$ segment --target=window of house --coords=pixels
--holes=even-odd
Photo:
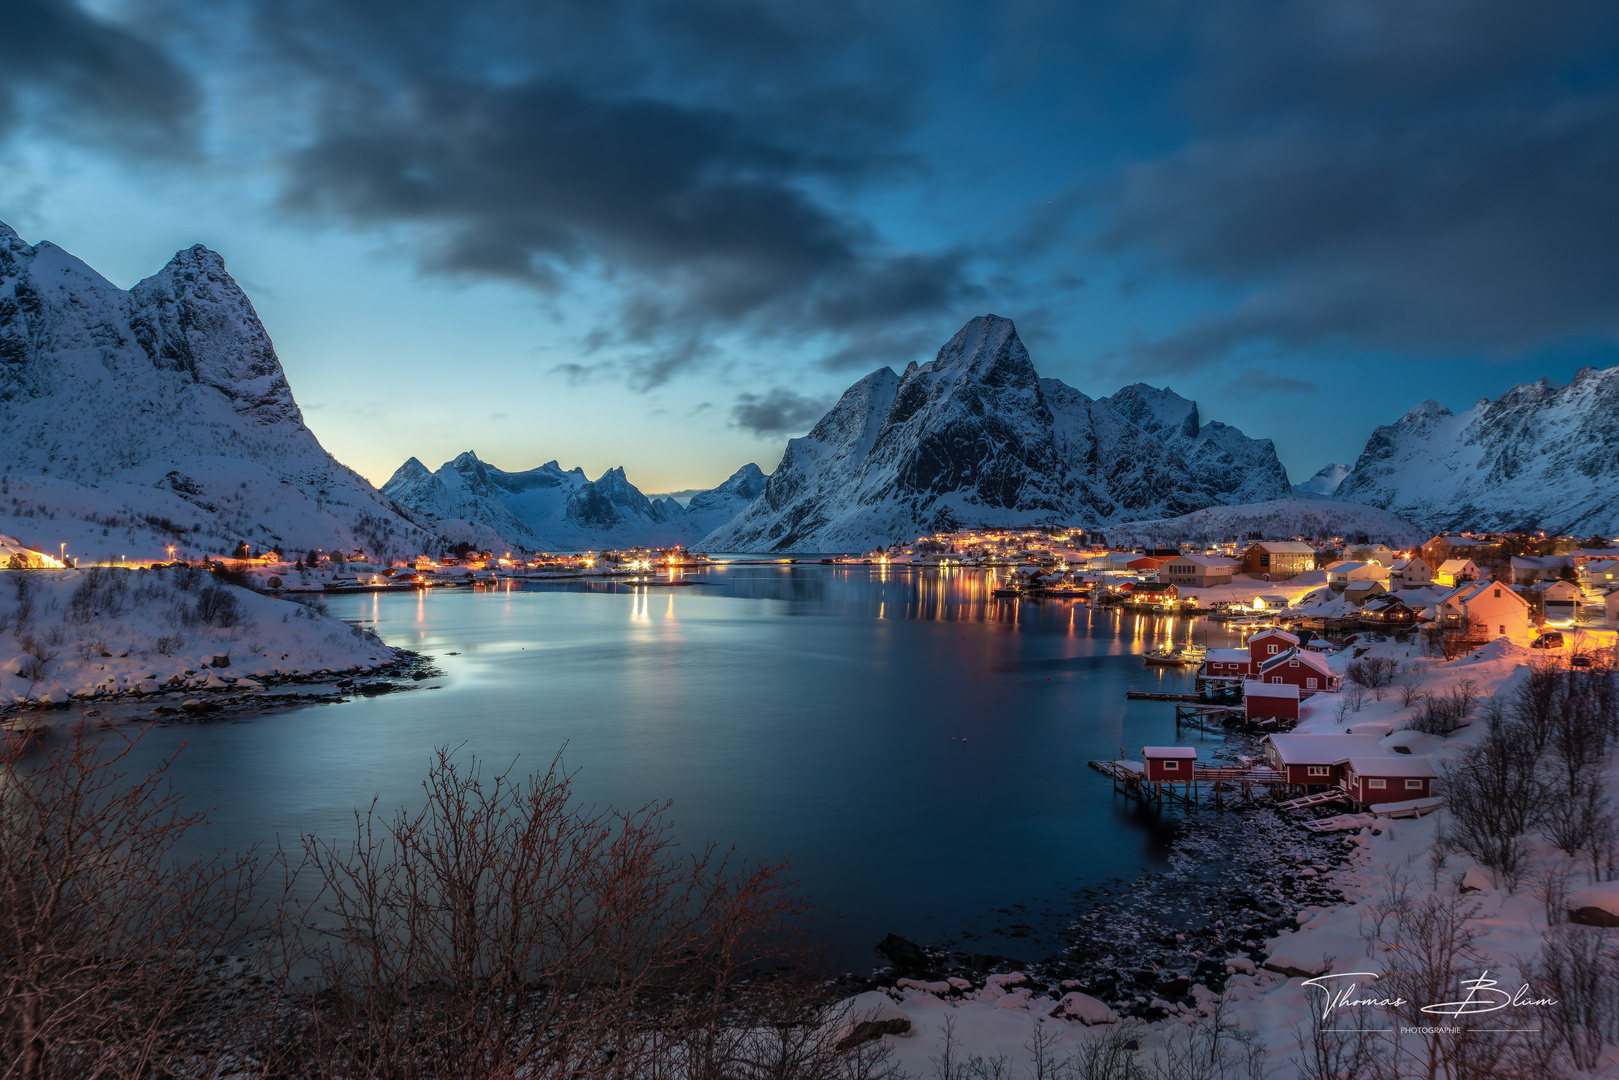
[[[1330,769],[1326,766],[1308,766],[1308,776],[1326,776],[1330,775]]]
[[[1171,759],[1162,762],[1164,769],[1169,770],[1177,770],[1179,766],[1179,761]]]
[[[1498,635],[1505,635],[1505,625],[1498,625]]]
[[[1498,588],[1494,590],[1494,598],[1500,598],[1502,594],[1500,589]]]
[[[1270,680],[1272,684],[1279,684],[1283,683],[1283,678],[1280,676],[1272,676]]]
[[[1277,654],[1279,646],[1274,644],[1268,645],[1268,654]]]
[[[1405,782],[1405,787],[1409,790],[1420,790],[1423,785],[1423,780],[1415,778],[1408,778]]]
[[[1373,778],[1367,780],[1367,786],[1372,789],[1382,789],[1386,788],[1386,780],[1381,778]]]
[[[1312,677],[1307,679],[1306,684],[1306,689],[1318,689],[1318,682],[1317,678]]]
[[[1289,666],[1293,668],[1297,668],[1299,666],[1299,662],[1296,660],[1290,660]]]

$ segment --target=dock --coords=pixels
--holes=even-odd
[[[1216,805],[1223,805],[1228,796],[1251,804],[1256,787],[1271,791],[1287,785],[1286,774],[1267,767],[1216,766],[1194,763],[1189,780],[1167,781],[1149,781],[1143,764],[1129,759],[1091,760],[1089,766],[1113,779],[1115,790],[1143,802],[1196,804],[1205,795],[1212,796]]]

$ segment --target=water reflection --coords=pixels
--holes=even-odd
[[[309,831],[342,836],[352,808],[380,795],[384,807],[417,799],[422,769],[433,746],[451,744],[494,761],[542,769],[563,745],[583,799],[626,807],[669,797],[683,842],[720,841],[754,857],[791,857],[807,890],[824,911],[821,928],[853,965],[870,963],[869,946],[889,930],[925,940],[968,930],[984,950],[1033,957],[1045,943],[1002,929],[994,910],[1037,897],[1060,906],[1077,886],[1160,867],[1176,822],[1122,801],[1086,762],[1176,737],[1172,705],[1125,701],[1126,689],[1189,689],[1189,672],[1143,666],[1140,653],[1171,642],[1225,643],[1190,620],[1095,608],[1075,600],[996,599],[991,572],[779,565],[715,567],[680,575],[690,586],[572,582],[334,597],[330,610],[435,656],[446,676],[417,691],[227,724],[162,729],[141,752],[155,756],[188,742],[173,775],[216,812],[211,845],[243,846]]]

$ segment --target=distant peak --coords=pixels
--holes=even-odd
[[[25,244],[18,233],[4,221],[0,219],[0,241],[15,241]]]
[[[1401,422],[1410,421],[1424,421],[1453,415],[1450,410],[1432,399],[1427,399],[1417,405],[1401,418]]]
[[[457,467],[465,465],[480,463],[480,460],[474,451],[468,450],[457,455],[453,460],[452,464]]]

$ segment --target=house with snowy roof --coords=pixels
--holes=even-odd
[[[1490,640],[1501,637],[1517,641],[1527,640],[1530,628],[1530,606],[1529,601],[1503,582],[1475,581],[1458,586],[1438,599],[1435,604],[1435,620],[1441,627],[1465,631],[1469,639]]]
[[[1448,587],[1454,587],[1464,582],[1473,581],[1485,576],[1482,568],[1470,559],[1450,559],[1439,564],[1434,577],[1434,583]]]
[[[1513,556],[1510,561],[1513,584],[1528,585],[1543,581],[1557,580],[1574,569],[1574,563],[1567,554],[1541,557],[1527,556]]]
[[[1296,646],[1263,661],[1249,678],[1271,684],[1286,684],[1296,686],[1302,699],[1317,693],[1336,689],[1338,679],[1323,657],[1313,652],[1303,651]]]
[[[1398,560],[1390,567],[1390,588],[1395,589],[1424,588],[1434,580],[1435,570],[1418,555],[1408,559]]]
[[[1243,553],[1242,566],[1244,573],[1270,581],[1286,580],[1315,568],[1315,549],[1307,543],[1288,541],[1257,541],[1250,544]]]
[[[1577,570],[1581,586],[1588,591],[1602,593],[1611,588],[1619,587],[1619,558],[1588,560],[1578,566]]]
[[[1219,556],[1184,554],[1168,560],[1158,567],[1159,579],[1176,585],[1183,589],[1190,588],[1203,588],[1230,583],[1240,567],[1237,561]]]
[[[1577,585],[1562,579],[1538,581],[1529,588],[1529,595],[1539,605],[1547,623],[1571,624],[1577,618],[1579,607],[1583,599],[1583,592]]]

